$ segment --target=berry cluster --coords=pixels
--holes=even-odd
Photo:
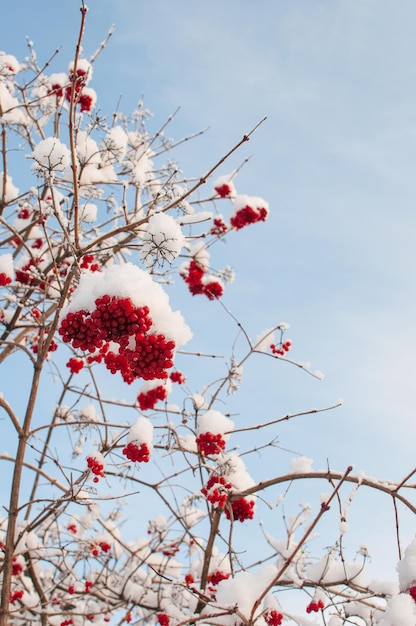
[[[24,593],[23,590],[16,590],[12,592],[10,596],[10,600],[11,604],[14,604],[16,601],[17,600],[22,598]]]
[[[180,384],[184,384],[186,381],[186,379],[183,373],[177,370],[171,372],[169,376],[172,382]]]
[[[84,362],[82,359],[74,358],[70,358],[66,365],[69,369],[72,374],[76,374],[80,372],[83,368],[84,366]]]
[[[248,519],[253,519],[254,515],[255,501],[253,500],[249,500],[246,498],[239,498],[231,502],[232,515],[228,508],[225,509],[225,513],[228,520],[231,520],[243,522]]]
[[[226,183],[224,183],[218,185],[214,187],[215,191],[221,198],[225,198],[230,196],[231,195],[233,190],[231,185]]]
[[[160,626],[169,626],[170,621],[168,615],[163,613],[161,613],[157,615],[157,618]]]
[[[408,590],[408,592],[412,598],[415,602],[416,604],[416,585],[412,585]]]
[[[42,349],[45,343],[45,339],[44,337],[42,342],[40,339],[39,334],[35,334],[37,335],[31,337],[30,340],[30,348],[33,352],[34,354],[38,354],[40,348],[41,349]],[[52,340],[49,345],[48,352],[53,352],[57,350],[58,346],[54,340]],[[45,332],[48,333],[48,330]]]
[[[69,626],[73,625],[73,620],[71,619],[65,619],[65,620],[61,622],[60,626]]]
[[[210,234],[213,235],[220,237],[225,234],[228,230],[228,226],[226,224],[222,219],[223,218],[217,217],[219,218],[214,218],[213,223],[213,225],[210,230]]]
[[[289,351],[292,345],[292,344],[291,340],[287,340],[279,345],[279,346],[274,345],[276,344],[271,344],[270,346],[272,353],[276,355],[283,356]]]
[[[42,260],[38,259],[31,258],[19,269],[17,269],[15,273],[17,282],[27,286],[34,286],[38,285],[44,289],[45,283],[40,281],[36,267]]]
[[[6,286],[10,284],[12,281],[12,280],[6,273],[2,272],[0,274],[0,287]]]
[[[100,265],[99,264],[95,259],[94,255],[84,255],[81,260],[80,264],[80,268],[85,269],[87,269],[92,272],[101,271]]]
[[[111,351],[107,352],[104,358],[104,362],[107,368],[113,373],[119,370],[124,381],[129,384],[139,377],[145,380],[162,379],[169,377],[165,371],[173,366],[173,356],[175,348],[175,343],[166,339],[164,335],[158,334],[144,335],[143,333],[135,334],[135,348],[125,348],[121,347],[117,355]]]
[[[77,534],[78,530],[78,529],[75,523],[72,523],[67,526],[67,530],[73,534]]]
[[[220,476],[216,476],[212,475],[209,479],[206,485],[201,489],[201,493],[206,497],[209,502],[220,507],[225,507],[232,484],[227,482],[224,477]]]
[[[215,586],[219,584],[222,580],[226,580],[230,577],[230,573],[226,572],[221,572],[220,570],[216,570],[216,571],[208,575],[208,583]]]
[[[147,390],[149,391],[139,393],[137,399],[139,406],[142,411],[153,409],[158,401],[162,401],[166,399],[167,395],[167,391],[166,387],[160,385],[152,389]]]
[[[263,614],[264,619],[268,626],[279,626],[282,624],[283,616],[282,614],[275,610],[271,610]]]
[[[90,360],[103,360],[106,366],[113,374],[120,372],[124,381],[129,384],[139,377],[145,380],[162,379],[167,379],[166,370],[173,366],[173,356],[176,344],[161,334],[149,333],[152,323],[148,306],[136,307],[130,298],[122,298],[114,296],[105,295],[95,300],[95,308],[91,313],[83,310],[68,313],[62,321],[59,329],[59,333],[65,343],[70,343],[76,349],[80,349],[95,354]],[[109,350],[109,345],[111,341],[119,344],[118,353]]]
[[[143,462],[147,463],[150,459],[150,451],[148,445],[145,443],[143,443],[139,446],[131,441],[123,450],[122,453],[124,455],[130,460],[134,462]]]
[[[225,449],[225,443],[226,443],[221,434],[215,434],[209,431],[200,434],[196,439],[196,443],[198,447],[199,452],[205,456],[212,455],[216,455],[221,453],[221,451]]]
[[[189,265],[185,273],[180,274],[187,284],[192,295],[198,295],[202,294],[207,296],[211,300],[221,297],[223,293],[223,286],[217,281],[203,282],[206,271],[197,261],[192,260]]]
[[[23,571],[23,567],[21,563],[17,561],[17,557],[13,557],[12,570],[12,574],[13,576],[17,576],[21,574]]]
[[[87,463],[88,467],[95,476],[94,475],[93,481],[97,483],[98,482],[100,477],[102,478],[105,476],[104,471],[104,465],[97,460],[96,458],[92,457],[87,457]]]
[[[265,207],[255,208],[247,205],[240,209],[232,216],[230,220],[231,226],[237,230],[239,230],[248,225],[258,222],[266,220],[268,215],[268,211]]]
[[[325,607],[324,603],[321,599],[317,601],[313,600],[312,600],[306,608],[306,612],[309,613],[313,612],[317,612]]]
[[[72,89],[74,89],[74,102],[80,106],[80,112],[91,111],[96,99],[96,95],[94,90],[86,87],[89,77],[89,68],[78,67],[75,74],[71,68],[69,72],[69,78],[70,84],[65,87],[63,91],[63,86],[58,83],[52,85],[50,93],[61,99],[65,90],[65,99],[69,102],[71,101]]]
[[[90,549],[92,556],[96,557],[100,555],[101,552],[107,553],[110,551],[111,547],[112,546],[108,543],[103,541],[101,542],[96,542],[90,546]]]

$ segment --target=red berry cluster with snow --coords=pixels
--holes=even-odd
[[[197,295],[204,294],[208,299],[213,300],[222,296],[223,292],[223,285],[217,280],[207,280],[206,268],[197,261],[198,260],[192,259],[188,265],[183,267],[181,274],[182,278],[185,280],[192,295]]]
[[[98,360],[102,360],[112,373],[120,372],[125,382],[130,383],[139,378],[148,380],[168,378],[167,370],[173,367],[173,358],[176,347],[185,343],[190,339],[191,334],[180,313],[171,311],[168,297],[159,284],[155,283],[148,274],[132,264],[104,268],[102,272],[83,274],[69,304],[62,312],[59,331],[63,341],[71,344],[73,348],[89,352]]]
[[[209,502],[216,506],[223,508],[227,519],[233,521],[238,521],[243,522],[249,519],[253,519],[255,512],[255,500],[252,496],[234,497],[239,492],[254,486],[254,481],[248,473],[242,460],[236,453],[218,455],[217,462],[218,466],[213,474],[209,478],[206,484],[201,490]]]
[[[212,455],[218,455],[225,449],[225,445],[234,426],[234,422],[218,411],[214,410],[210,410],[205,413],[198,416],[197,422],[196,439],[196,443],[200,452],[205,456]]]
[[[55,97],[59,105],[62,101],[64,97],[68,103],[73,99],[74,103],[80,108],[80,112],[90,112],[95,104],[97,98],[95,90],[86,86],[92,77],[93,66],[85,59],[78,59],[76,69],[74,62],[70,63],[68,74],[62,73],[52,74],[49,78],[48,96]]]
[[[99,480],[99,478],[103,478],[105,476],[104,471],[105,466],[105,462],[104,458],[102,454],[98,452],[94,452],[87,457],[87,465],[88,467],[94,475],[93,481],[97,483]]]
[[[127,444],[122,452],[126,457],[128,459],[134,462],[149,462],[153,444],[153,425],[146,417],[139,417],[133,426],[130,428],[127,440]]]

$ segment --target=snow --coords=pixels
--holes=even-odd
[[[134,443],[139,446],[146,443],[150,452],[152,448],[153,432],[153,426],[149,419],[141,416],[136,420],[135,424],[131,426],[127,439],[128,443]]]
[[[307,473],[313,470],[312,469],[313,459],[302,456],[294,459],[292,459],[289,469],[289,473],[298,474]]]
[[[5,202],[8,203],[12,202],[19,194],[19,189],[13,184],[12,177],[6,174],[5,198]],[[3,192],[4,177],[4,173],[2,171],[0,174],[0,194],[4,193]]]
[[[58,172],[64,172],[69,167],[71,160],[70,153],[67,146],[54,137],[50,137],[39,142],[31,154],[31,156],[35,161],[32,168],[39,171]]]
[[[216,594],[217,603],[221,606],[226,607],[231,607],[238,606],[238,611],[248,620],[250,617],[253,606],[266,587],[273,581],[278,571],[276,567],[272,565],[267,565],[254,572],[244,571],[237,572],[235,576],[219,582]],[[233,624],[235,621],[235,616],[228,617],[222,616],[222,623]],[[259,607],[256,612],[257,615],[262,609]]]
[[[259,351],[265,352],[269,351],[270,345],[275,343],[275,332],[274,328],[270,328],[263,331],[257,336],[253,345],[254,348]]]
[[[377,622],[378,626],[414,626],[416,622],[416,604],[410,595],[406,594],[400,594],[393,597],[387,602],[387,609],[383,618],[381,621]]]
[[[232,431],[235,423],[217,410],[210,410],[203,414],[198,416],[197,423],[197,429],[196,433],[198,437],[202,433],[210,432],[214,434],[219,434],[223,435],[223,439],[227,441],[230,435],[225,433]]]
[[[146,231],[142,239],[142,245],[140,251],[140,257],[146,267],[152,267],[155,265],[162,266],[166,260],[169,263],[179,256],[182,248],[185,244],[185,238],[180,227],[174,218],[164,213],[156,213],[149,218],[147,225]]]
[[[15,56],[8,54],[0,50],[0,76],[5,77],[13,76],[18,73],[20,69],[20,65]]]
[[[411,586],[416,585],[416,538],[406,547],[403,557],[399,562],[397,566],[397,570],[399,578],[400,591],[406,591]]]
[[[91,223],[95,221],[97,218],[98,209],[96,205],[93,203],[89,203],[90,202],[87,203],[81,207],[81,220],[87,223]]]
[[[259,209],[264,208],[268,213],[269,206],[268,202],[263,199],[259,197],[252,197],[244,194],[240,194],[235,197],[233,203],[234,215],[240,210],[248,206],[254,209]]]
[[[12,279],[13,277],[13,258],[12,254],[6,253],[7,254],[0,255],[0,274],[4,274],[8,277]]]

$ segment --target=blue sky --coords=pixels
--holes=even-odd
[[[209,132],[178,150],[179,161],[188,176],[199,176],[266,114],[268,118],[251,140],[219,173],[227,173],[252,154],[236,181],[238,192],[265,197],[272,208],[269,221],[233,235],[226,245],[218,246],[212,258],[217,267],[232,264],[237,272],[236,282],[228,288],[223,302],[237,315],[251,336],[283,320],[291,324],[293,357],[325,372],[322,383],[283,363],[269,369],[269,361],[253,360],[240,397],[231,398],[231,409],[248,421],[331,404],[342,396],[344,403],[338,410],[284,425],[279,432],[281,445],[314,458],[319,469],[328,464],[342,470],[350,463],[370,474],[399,480],[414,464],[416,391],[415,322],[416,73],[415,2],[378,0],[287,1],[215,0],[208,2],[185,0],[90,0],[84,47],[86,57],[94,52],[113,23],[116,27],[113,37],[96,64],[93,82],[102,110],[111,112],[122,95],[120,109],[130,111],[142,94],[154,117],[151,123],[157,129],[178,106],[182,107],[168,131],[177,139],[208,127]],[[62,48],[50,71],[64,71],[73,54],[79,20],[78,1],[22,0],[8,5],[8,18],[0,23],[0,48],[20,58],[25,54],[25,34],[33,40],[41,64],[61,44]],[[190,300],[185,301],[185,289],[175,297],[198,337],[194,347],[228,355],[237,329],[217,304]],[[194,383],[199,389],[206,381],[196,375]],[[284,468],[290,455],[278,459]],[[414,535],[410,523],[406,535]]]

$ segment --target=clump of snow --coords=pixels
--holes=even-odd
[[[4,199],[6,203],[12,202],[19,194],[19,189],[13,184],[12,177],[6,174],[5,197]],[[4,176],[3,171],[0,175],[0,194],[3,194]]]
[[[147,445],[150,452],[152,448],[153,434],[153,425],[149,419],[141,416],[136,420],[135,424],[131,426],[127,439],[127,443],[134,443],[139,446],[143,444]]]
[[[228,481],[232,484],[234,489],[238,491],[242,491],[255,485],[255,483],[251,476],[247,472],[246,467],[242,459],[236,453],[233,452],[225,454],[217,459],[218,467],[217,473],[226,477]]]
[[[11,279],[13,278],[13,258],[12,254],[6,253],[7,254],[0,255],[0,274],[4,274],[6,276]]]
[[[20,65],[15,56],[8,54],[0,50],[0,76],[5,77],[13,76],[18,73],[20,69]]]
[[[414,626],[416,622],[416,604],[410,595],[404,593],[392,597],[388,602],[386,611],[382,620],[377,622],[378,626]]]
[[[115,161],[120,162],[122,161],[126,154],[128,138],[127,135],[120,125],[111,128],[104,140],[101,146],[101,157],[104,163],[111,164]]]
[[[198,411],[206,407],[206,400],[204,396],[200,394],[195,394],[191,396],[191,399],[193,403],[194,409],[196,411]]]
[[[399,562],[397,566],[397,570],[399,577],[399,585],[401,591],[406,591],[411,586],[416,584],[416,538],[406,547],[403,557]]]
[[[39,142],[35,147],[31,155],[35,162],[32,167],[34,169],[40,172],[64,172],[69,167],[71,159],[67,146],[54,137],[50,137]]]
[[[197,425],[197,436],[207,432],[223,435],[223,439],[227,441],[230,435],[225,433],[232,431],[235,423],[217,410],[210,410],[203,414],[198,416]]]
[[[97,218],[97,214],[98,210],[97,206],[93,203],[87,202],[89,203],[87,203],[81,207],[81,220],[87,223],[91,223],[95,221]]]
[[[76,417],[81,420],[84,420],[88,422],[99,422],[100,418],[93,403],[89,403],[83,407],[76,413]]]
[[[142,246],[140,252],[140,258],[148,268],[156,265],[162,265],[166,261],[170,264],[180,253],[182,248],[185,244],[185,238],[180,227],[174,218],[164,213],[158,213],[151,216],[148,222],[146,231],[142,239]]]
[[[245,571],[237,572],[234,577],[220,581],[217,588],[216,597],[218,604],[222,607],[233,607],[237,605],[239,614],[249,620],[254,604],[264,590],[273,580],[276,576],[277,572],[277,568],[273,565],[267,565],[254,572]],[[223,623],[231,624],[235,622],[235,616],[231,615],[227,618],[222,617]],[[262,612],[263,607],[258,607],[256,615]]]
[[[266,329],[259,334],[256,338],[254,344],[254,348],[259,351],[265,352],[269,350],[270,345],[274,343],[274,339],[275,333],[274,329]]]
[[[289,473],[299,474],[308,472],[312,471],[313,460],[306,457],[299,457],[292,460],[289,469]]]

